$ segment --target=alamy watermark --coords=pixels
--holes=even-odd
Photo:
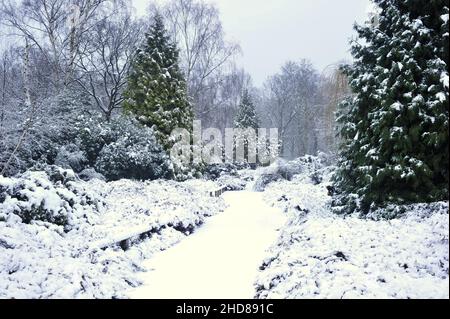
[[[194,121],[192,133],[185,129],[175,129],[172,133],[170,139],[174,144],[170,153],[171,159],[174,163],[183,164],[217,164],[238,162],[242,163],[268,165],[274,163],[278,157],[279,153],[279,137],[277,128],[260,128],[256,130],[251,128],[244,129],[226,128],[224,137],[221,130],[217,128],[208,128],[203,130],[201,121]]]

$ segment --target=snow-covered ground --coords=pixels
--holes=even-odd
[[[217,183],[198,180],[181,183],[169,181],[139,182],[126,180],[108,183],[97,180],[87,183],[79,181],[73,183],[77,186],[71,196],[81,196],[80,193],[87,192],[98,197],[103,204],[94,209],[89,210],[84,206],[73,205],[78,218],[69,232],[65,232],[62,226],[36,221],[26,224],[13,211],[14,207],[24,206],[43,207],[49,206],[48,198],[52,198],[52,209],[65,202],[60,200],[56,192],[67,194],[68,190],[61,185],[52,186],[43,173],[35,174],[38,180],[32,182],[28,179],[2,179],[0,184],[15,187],[21,184],[29,184],[23,192],[29,199],[22,202],[8,196],[0,206],[0,298],[126,298],[125,291],[140,284],[140,280],[136,276],[136,272],[142,270],[141,262],[152,255],[177,243],[189,233],[204,223],[205,219],[223,210],[225,205],[222,199],[208,197],[208,191],[218,187]],[[135,238],[136,244],[126,251],[113,244],[105,249],[98,248],[113,242],[125,234],[139,233],[143,229],[150,229],[151,233]],[[51,196],[41,196],[43,191],[52,192]],[[79,203],[76,197],[72,202]]]
[[[387,220],[334,215],[331,211],[328,189],[332,169],[316,158],[306,157],[293,162],[254,171],[248,170],[239,172],[239,176],[223,176],[216,181],[194,180],[182,183],[171,181],[140,182],[127,180],[108,183],[97,180],[86,182],[77,180],[68,172],[55,172],[57,181],[47,172],[27,173],[21,178],[0,178],[0,298],[293,298],[449,298],[449,225],[448,202],[405,206],[405,213],[396,219]],[[220,198],[211,198],[208,192],[224,186],[237,191],[227,193]],[[31,212],[37,212],[41,219],[53,219],[53,223],[27,219]],[[132,240],[121,245],[113,244],[135,234]],[[54,224],[66,222],[65,228]]]
[[[315,186],[307,175],[297,175],[292,182],[283,181],[275,182],[267,187],[264,197],[268,203],[285,211],[288,216],[288,222],[280,237],[266,258],[257,282],[257,298],[331,298],[449,298],[449,225],[448,202],[410,206],[402,217],[391,220],[380,220],[362,219],[357,216],[342,217],[330,213],[326,179],[324,183]]]
[[[140,276],[145,285],[129,291],[130,298],[154,298],[185,299],[236,298],[249,299],[255,297],[254,283],[261,261],[264,257],[265,252],[276,239],[278,235],[278,229],[285,223],[285,217],[279,209],[270,207],[262,200],[263,194],[251,192],[242,191],[225,193],[224,197],[229,207],[222,213],[209,219],[205,225],[197,232],[176,246],[155,256],[145,264],[147,272]]]

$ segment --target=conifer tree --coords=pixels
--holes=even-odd
[[[255,106],[249,93],[247,89],[243,93],[241,101],[235,120],[235,128],[240,128],[244,129],[251,128],[255,130],[259,129],[259,122]]]
[[[193,112],[192,107],[187,97],[186,82],[179,66],[179,51],[168,35],[161,16],[156,15],[152,26],[147,34],[145,43],[137,52],[129,78],[128,87],[125,93],[126,99],[124,106],[125,111],[135,115],[138,120],[145,125],[153,128],[157,139],[167,151],[173,146],[169,138],[173,130],[177,128],[192,130]]]
[[[241,101],[236,115],[234,125],[235,129],[235,142],[236,152],[241,147],[243,147],[243,152],[244,159],[247,163],[249,160],[250,146],[254,149],[257,148],[257,138],[258,131],[259,125],[259,120],[257,114],[255,105],[247,89],[245,89],[242,95]],[[251,142],[252,136],[247,134],[253,129],[254,134],[253,138],[256,138]],[[249,144],[253,142],[255,144]]]
[[[334,201],[335,211],[348,214],[356,209],[366,213],[372,208],[390,203],[409,203],[448,200],[449,166],[448,118],[449,114],[448,59],[448,0],[374,0],[381,10],[376,24],[355,27],[360,39],[352,45],[352,53],[355,61],[353,65],[344,67],[345,74],[349,77],[354,96],[342,104],[339,119],[343,141],[340,166],[335,176],[335,185],[338,193]]]

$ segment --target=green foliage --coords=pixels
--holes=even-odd
[[[146,36],[146,42],[137,52],[129,78],[128,87],[125,93],[126,99],[124,106],[125,111],[131,113],[143,124],[154,129],[156,136],[167,152],[174,144],[169,138],[173,130],[177,128],[192,130],[193,112],[192,107],[188,100],[185,80],[179,66],[179,53],[176,47],[167,34],[161,16],[156,16],[154,22]]]
[[[43,115],[38,115],[33,126],[30,131],[11,168],[12,175],[31,169],[36,170],[47,165],[54,165],[80,173],[86,170],[90,170],[90,175],[96,176],[93,167],[101,172],[107,179],[112,180],[123,178],[142,179],[172,178],[173,169],[168,156],[157,141],[153,130],[141,124],[133,118],[123,115],[118,115],[108,122],[100,112],[93,111],[88,99],[74,90],[68,90],[53,98],[45,101],[42,106]],[[18,138],[11,134],[11,142],[8,151],[14,147]]]
[[[38,163],[43,163],[54,164],[58,156],[65,146],[74,142],[78,134],[78,129],[88,124],[91,114],[91,107],[88,97],[74,90],[68,89],[55,96],[41,101],[37,107],[39,111],[34,114],[32,124],[13,160],[8,167],[6,175],[11,176],[23,172]],[[17,145],[23,129],[25,120],[18,117],[11,120],[11,125],[2,137],[2,143],[0,143],[0,166],[1,168]],[[19,104],[16,111],[17,115],[25,116],[29,117],[28,110],[22,110],[22,106]]]
[[[93,212],[97,213],[103,210],[104,204],[97,194],[85,188],[85,185],[77,183],[77,179],[73,171],[50,165],[41,165],[40,171],[28,171],[18,176],[11,178],[4,178],[0,176],[0,213],[6,220],[5,215],[15,214],[21,218],[24,223],[30,223],[34,221],[39,221],[46,222],[61,226],[68,232],[82,222],[86,223],[87,215]]]
[[[113,124],[113,131],[116,133],[118,138],[111,143],[104,146],[100,152],[96,161],[95,167],[98,172],[102,174],[109,180],[116,180],[124,178],[146,180],[152,180],[162,178],[169,179],[173,177],[173,168],[168,156],[157,142],[152,130],[129,121],[129,125],[124,125],[120,122]]]
[[[423,0],[375,0],[381,10],[378,25],[356,26],[360,39],[352,44],[352,53],[355,61],[353,65],[344,67],[344,71],[349,78],[354,95],[341,105],[339,119],[343,141],[340,166],[333,181],[339,194],[334,201],[335,210],[340,213],[350,213],[357,209],[367,214],[371,209],[391,203],[400,204],[437,201],[448,199],[449,167],[448,118],[449,113],[448,96],[448,1],[442,0],[427,1]]]
[[[256,131],[259,127],[259,120],[257,115],[256,108],[250,95],[248,90],[244,90],[237,114],[235,120],[235,128],[240,128],[244,129],[251,128]]]
[[[244,165],[248,163],[250,150],[249,149],[250,138],[245,130],[249,129],[253,130],[256,135],[255,138],[258,135],[259,121],[255,106],[251,97],[247,89],[245,89],[242,96],[238,111],[235,118],[234,127],[236,129],[244,130],[240,132],[235,132],[235,140],[234,140],[236,148],[243,146],[244,150],[244,163],[235,163],[238,165]],[[256,140],[253,142],[257,142]]]
[[[152,129],[142,125],[132,118],[122,115],[115,118],[108,122],[99,114],[92,115],[87,118],[80,116],[79,120],[75,126],[69,129],[74,130],[75,142],[79,149],[87,160],[86,165],[80,168],[79,171],[90,168],[94,168],[109,180],[115,180],[125,178],[133,179],[150,180],[162,178],[172,178],[173,173],[173,169],[168,156],[157,141],[154,133]]]

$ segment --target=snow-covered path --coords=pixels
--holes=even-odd
[[[255,295],[254,284],[259,267],[262,263],[267,248],[276,241],[279,229],[285,221],[283,214],[276,209],[268,206],[262,199],[263,193],[243,192],[230,192],[223,195],[229,207],[225,212],[208,220],[206,224],[195,233],[174,247],[157,255],[144,264],[148,272],[141,274],[144,285],[129,292],[128,297],[138,299],[206,299],[223,298],[252,299]]]

